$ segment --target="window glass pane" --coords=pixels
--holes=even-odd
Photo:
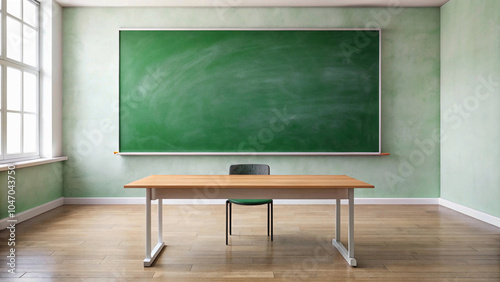
[[[3,154],[2,149],[2,128],[0,128],[0,155],[2,155]],[[0,125],[2,125],[2,119],[1,121],[2,113],[1,108],[2,110],[1,103],[1,95],[0,97]],[[2,66],[0,66],[0,89],[2,89],[1,85],[2,79],[1,80],[2,74]]]
[[[7,0],[7,12],[12,15],[18,18],[21,18],[21,0]]]
[[[21,23],[11,17],[7,17],[7,57],[14,60],[21,61],[21,47],[22,43],[21,28]]]
[[[23,137],[23,152],[26,153],[32,153],[36,152],[36,146],[37,142],[36,140],[37,136],[36,115],[32,114],[24,114],[24,118],[23,122],[24,122],[23,128],[24,132]]]
[[[2,155],[3,154],[2,149],[2,130],[0,130],[0,155]],[[2,118],[1,120],[2,115],[2,111],[0,109],[0,124],[2,124]]]
[[[21,93],[21,72],[20,70],[8,67],[7,70],[7,109],[10,110],[20,111]]]
[[[3,34],[2,21],[0,21],[0,53],[1,55],[3,52],[2,47],[3,43],[2,45],[1,43],[4,39],[3,38]],[[0,13],[1,15],[1,10]],[[0,2],[1,4],[1,0]]]
[[[23,7],[23,21],[35,27],[39,26],[38,25],[38,5],[37,5],[30,1],[26,0],[24,0]]]
[[[21,114],[15,113],[7,113],[7,150],[7,154],[16,154],[20,153],[21,145]]]
[[[3,68],[0,64],[0,92],[2,88],[2,72]],[[0,97],[0,109],[2,109],[2,103],[1,94]],[[0,124],[1,126],[1,122]]]
[[[23,36],[23,62],[27,64],[32,66],[36,66],[37,50],[37,42],[38,32],[35,30],[31,28],[26,25],[24,25]]]
[[[24,79],[23,81],[24,85],[23,90],[24,94],[23,101],[24,105],[23,107],[23,111],[33,112],[37,112],[37,106],[36,108],[37,102],[37,79],[36,75],[26,72],[24,72]]]

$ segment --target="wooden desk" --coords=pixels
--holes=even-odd
[[[126,184],[124,188],[146,188],[146,257],[144,261],[144,266],[151,266],[165,245],[162,239],[162,199],[227,199],[231,198],[246,199],[264,198],[275,199],[336,199],[336,217],[335,238],[332,243],[351,266],[356,266],[356,261],[354,257],[354,188],[374,188],[374,186],[356,179],[343,175],[154,175]],[[340,199],[348,199],[349,209],[348,249],[344,247],[340,241]],[[151,252],[151,200],[158,200],[158,243]]]

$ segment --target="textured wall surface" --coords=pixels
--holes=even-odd
[[[389,9],[385,8],[245,8],[238,9],[198,8],[65,8],[63,13],[64,79],[63,91],[64,99],[64,154],[70,157],[64,164],[64,197],[120,197],[144,195],[144,191],[137,189],[123,190],[123,184],[153,174],[228,174],[229,164],[253,162],[270,164],[272,174],[347,174],[375,185],[376,189],[356,192],[356,197],[424,197],[439,198],[439,146],[436,139],[440,124],[439,112],[440,50],[440,12],[438,8]],[[390,157],[346,157],[248,156],[117,156],[112,153],[118,149],[118,29],[123,28],[226,27],[312,27],[359,28],[382,27],[382,151],[391,153]]]
[[[499,217],[500,213],[500,108],[500,1],[494,0],[473,1],[469,0],[453,0],[441,8],[441,40],[442,44],[441,55],[441,127],[444,138],[441,149],[441,198]]]
[[[19,213],[24,211],[44,204],[59,198],[63,196],[63,184],[62,173],[63,165],[61,161],[56,163],[48,164],[31,167],[15,169],[16,213]],[[0,174],[0,185],[2,192],[0,196],[1,209],[0,210],[0,219],[4,218],[8,216],[7,209],[7,171],[2,171]]]

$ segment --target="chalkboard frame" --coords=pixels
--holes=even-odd
[[[357,156],[380,156],[389,155],[389,153],[382,153],[381,143],[382,145],[381,117],[382,105],[381,101],[382,97],[382,48],[382,29],[378,28],[120,28],[118,31],[118,42],[120,42],[120,32],[123,31],[234,31],[311,31],[375,31],[379,34],[378,38],[379,42],[379,60],[378,81],[379,85],[378,90],[379,95],[378,100],[379,101],[378,110],[379,121],[378,128],[379,141],[378,152],[123,152],[115,151],[113,154],[125,156],[159,156],[163,155],[172,156],[195,156],[199,155],[210,156],[224,155],[228,156],[237,155],[243,156],[256,155],[279,156]],[[118,76],[119,78],[118,85],[120,85],[120,49],[119,47],[118,60]],[[118,137],[118,143],[120,149],[120,131]],[[118,111],[118,120],[120,124],[120,111]],[[120,101],[120,89],[118,95],[118,101]]]

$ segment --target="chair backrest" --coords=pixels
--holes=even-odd
[[[236,165],[231,165],[229,170],[229,174],[244,175],[269,175],[270,173],[270,168],[268,165],[262,164],[234,164]]]

